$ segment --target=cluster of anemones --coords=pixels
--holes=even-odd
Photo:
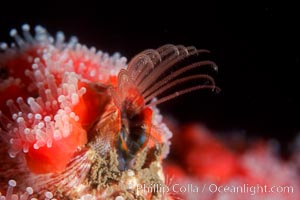
[[[87,142],[87,128],[103,109],[103,101],[95,89],[91,87],[88,83],[115,83],[116,76],[120,69],[126,67],[126,58],[122,57],[117,53],[112,56],[80,44],[74,36],[66,43],[63,32],[58,32],[54,39],[42,26],[35,26],[33,37],[29,25],[22,25],[22,36],[14,28],[9,34],[16,40],[10,46],[5,43],[1,43],[0,66],[0,134],[1,138],[0,143],[0,175],[1,179],[0,186],[0,193],[6,195],[0,197],[6,199],[27,199],[39,186],[25,188],[25,184],[29,185],[37,180],[39,175],[60,172],[65,169],[67,165],[74,156]],[[13,195],[13,187],[17,192],[24,188],[24,194],[19,196]],[[78,166],[76,170],[86,171],[87,166]],[[51,192],[45,191],[45,198],[50,200]],[[35,178],[29,178],[31,173],[37,174]]]
[[[225,141],[218,137],[202,125],[198,124],[189,124],[179,127],[174,124],[170,127],[174,131],[172,143],[172,152],[169,162],[165,163],[165,171],[166,175],[169,179],[168,183],[169,187],[176,186],[173,195],[178,198],[189,199],[217,200],[226,199],[243,199],[247,200],[256,199],[279,199],[284,200],[299,199],[300,195],[299,191],[300,187],[299,160],[299,141],[294,144],[294,153],[289,160],[282,160],[278,154],[278,145],[275,141],[255,140],[248,142],[238,134],[227,136]],[[180,185],[183,189],[180,193]]]

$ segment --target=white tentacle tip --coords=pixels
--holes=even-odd
[[[1,42],[0,45],[0,49],[2,50],[6,50],[8,47],[7,43],[3,42]]]
[[[30,26],[27,24],[23,24],[21,28],[22,28],[23,31],[29,31],[30,30]]]
[[[16,186],[16,181],[12,179],[8,181],[9,186],[14,187]]]
[[[10,36],[13,37],[17,35],[17,30],[15,29],[11,29],[9,33]]]

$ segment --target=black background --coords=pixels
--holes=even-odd
[[[75,2],[41,1],[39,3],[23,5],[19,2],[14,5],[3,5],[0,14],[0,40],[8,41],[8,33],[11,28],[19,27],[24,23],[28,23],[32,26],[40,24],[46,27],[50,33],[54,34],[57,30],[63,30],[66,36],[77,35],[81,43],[112,53],[116,51],[129,58],[141,51],[148,48],[156,48],[167,43],[190,45],[211,50],[214,61],[219,65],[219,71],[215,78],[222,91],[218,94],[203,92],[197,92],[191,93],[159,106],[163,113],[167,113],[182,122],[195,121],[204,123],[209,127],[219,132],[229,132],[233,131],[244,132],[251,136],[275,137],[282,141],[291,140],[300,130],[300,89],[298,68],[299,64],[299,38],[297,9],[292,5],[282,7],[275,12],[272,3],[267,2],[235,4],[222,3],[209,3],[203,1],[191,3],[187,1],[173,2],[163,6],[161,2],[147,1],[141,1],[131,4],[121,4],[115,1],[111,2],[100,1],[96,2],[86,1]],[[281,14],[282,18],[274,14]]]

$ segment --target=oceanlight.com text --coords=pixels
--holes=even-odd
[[[294,187],[290,185],[272,186],[256,184],[249,185],[251,184],[229,185],[221,185],[212,183],[210,184],[204,184],[200,185],[196,184],[183,184],[175,183],[171,185],[157,184],[149,184],[151,185],[143,184],[138,184],[136,188],[139,192],[156,193],[160,193],[164,194],[169,193],[175,194],[186,193],[223,193],[228,193],[245,194],[254,195],[266,193],[279,193],[294,194]]]

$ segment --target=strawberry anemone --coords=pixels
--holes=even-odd
[[[35,36],[31,35],[29,25],[22,25],[22,38],[14,28],[9,34],[16,40],[9,49],[7,43],[1,43],[2,52],[0,59],[1,76],[0,83],[0,108],[1,136],[8,149],[9,157],[14,158],[18,156],[25,157],[27,165],[30,171],[36,174],[56,173],[64,170],[76,152],[84,147],[87,142],[88,125],[93,123],[103,111],[106,102],[100,93],[92,84],[104,83],[114,78],[118,71],[125,66],[126,60],[117,53],[111,57],[107,54],[100,51],[96,52],[94,47],[89,49],[85,46],[78,43],[76,38],[72,37],[69,42],[64,42],[64,36],[62,32],[57,33],[55,39],[41,26],[35,27]]]

